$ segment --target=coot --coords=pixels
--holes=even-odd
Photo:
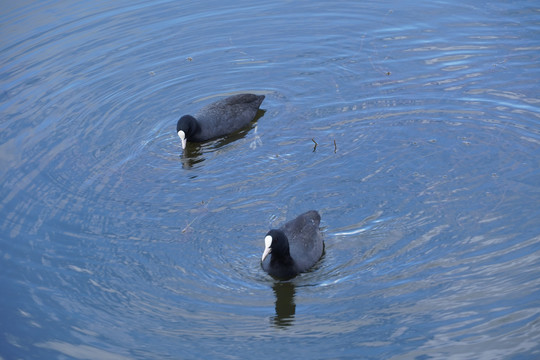
[[[271,275],[280,279],[289,279],[311,268],[321,257],[324,249],[324,245],[319,226],[321,217],[317,211],[311,210],[286,223],[280,229],[273,229],[268,232],[265,238],[265,247],[261,261],[262,268]]]
[[[180,118],[177,123],[177,133],[181,140],[183,149],[185,149],[187,141],[200,142],[226,135],[236,131],[244,127],[253,121],[265,96],[245,93],[231,96],[205,106],[194,116],[189,115],[185,115]]]

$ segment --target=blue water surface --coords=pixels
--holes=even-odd
[[[0,359],[271,359],[275,358],[340,359],[540,359],[540,8],[535,1],[460,1],[373,2],[327,1],[228,2],[208,1],[74,1],[4,2],[0,16]],[[313,270],[285,283],[273,280],[259,267],[266,231],[309,209],[320,210],[326,246],[324,256]],[[242,92],[264,94],[263,115],[251,126],[231,136],[182,148],[174,127],[178,118],[221,97]]]

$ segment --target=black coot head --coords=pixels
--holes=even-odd
[[[195,134],[198,129],[198,124],[196,120],[193,116],[189,115],[184,115],[178,120],[177,125],[177,133],[181,140],[182,144],[182,148],[185,149],[187,140],[188,140]]]
[[[289,243],[287,238],[283,231],[275,229],[271,229],[265,237],[265,249],[261,261],[263,261],[271,252],[273,262],[280,261],[280,260],[287,261],[291,258],[289,248]]]

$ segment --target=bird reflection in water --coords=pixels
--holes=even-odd
[[[276,298],[275,305],[275,311],[276,315],[272,319],[274,327],[283,328],[293,325],[296,306],[294,300],[295,290],[295,286],[293,282],[289,281],[284,282],[276,281],[273,286],[273,290]]]

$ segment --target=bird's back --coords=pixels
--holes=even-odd
[[[261,104],[265,97],[264,95],[244,94],[238,94],[218,101],[205,106],[195,115],[201,129],[197,140],[205,140],[225,135],[236,131],[246,126],[254,119]]]
[[[311,267],[319,260],[323,253],[324,245],[321,233],[319,227],[321,218],[317,211],[311,210],[284,224],[281,229],[288,238],[291,257],[294,259],[299,271],[305,271]]]

